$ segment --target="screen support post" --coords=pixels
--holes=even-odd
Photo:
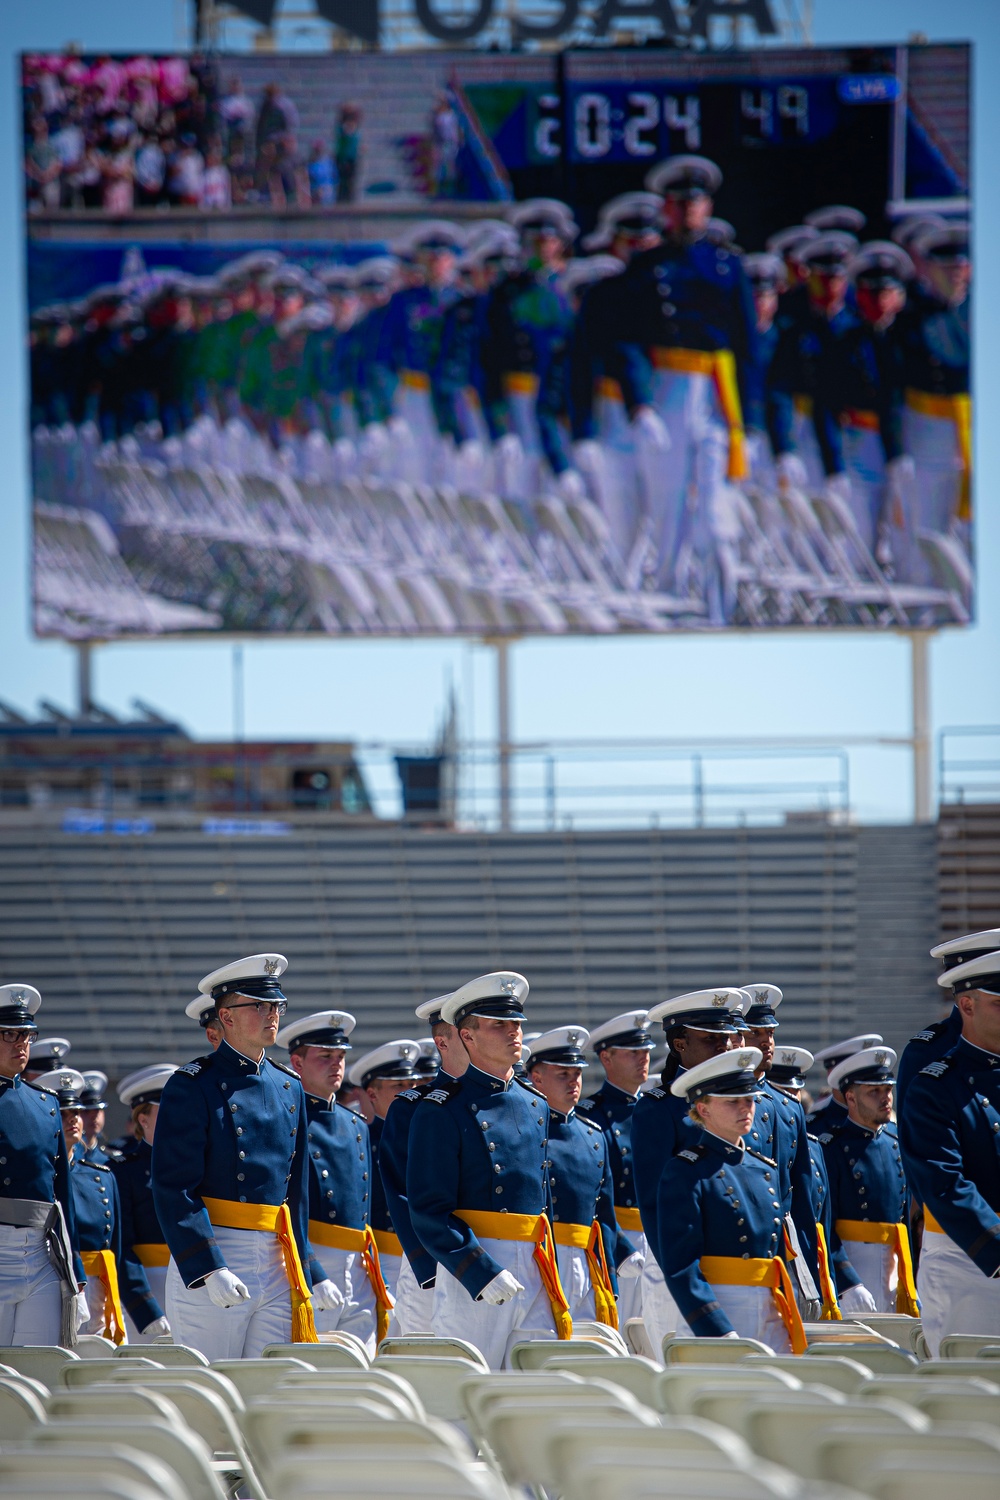
[[[911,651],[911,679],[913,782],[913,820],[917,823],[932,822],[933,812],[930,694],[930,645],[934,632],[929,630],[908,631]]]
[[[89,715],[93,704],[93,643],[88,640],[75,643],[76,660],[77,708],[78,715],[82,720]]]

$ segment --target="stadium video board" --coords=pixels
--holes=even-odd
[[[30,337],[34,622],[38,634],[79,640],[194,632],[356,635],[519,635],[797,627],[906,628],[968,623],[974,611],[970,367],[969,47],[909,46],[728,52],[596,48],[552,54],[445,53],[133,57],[23,56],[24,168]]]

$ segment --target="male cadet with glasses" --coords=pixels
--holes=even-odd
[[[840,1320],[837,1292],[838,1279],[845,1288],[860,1281],[841,1246],[837,1267],[832,1264],[833,1225],[830,1198],[830,1185],[823,1149],[818,1139],[807,1131],[806,1137],[812,1170],[812,1194],[816,1220],[816,1249],[819,1278],[818,1287],[822,1299],[821,1320]],[[806,1077],[814,1062],[814,1055],[807,1049],[786,1044],[776,1044],[773,1062],[768,1073],[768,1082],[781,1093],[800,1105]]]
[[[544,1097],[513,1073],[521,1056],[523,1011],[529,982],[517,973],[501,970],[470,981],[445,999],[441,1017],[456,1028],[470,1060],[462,1079],[443,1081],[417,1104],[410,1133],[406,1192],[414,1231],[438,1264],[432,1321],[435,1335],[465,1337],[480,1349],[492,1370],[506,1365],[512,1345],[524,1339],[571,1336],[571,1319],[559,1279],[551,1222],[552,1203],[547,1177],[549,1110]]]
[[[592,1097],[578,1101],[577,1112],[601,1126],[607,1144],[613,1184],[614,1210],[618,1226],[628,1237],[639,1259],[619,1269],[619,1321],[624,1328],[630,1318],[641,1317],[641,1275],[649,1252],[638,1205],[631,1141],[632,1119],[640,1097],[640,1090],[648,1077],[650,1056],[654,1043],[648,1028],[648,1013],[645,1009],[619,1014],[592,1030],[589,1037],[589,1048],[596,1053],[606,1076],[603,1084]]]
[[[908,1190],[898,1142],[897,1128],[892,1119],[896,1053],[890,1048],[878,1047],[862,1051],[832,1069],[831,1081],[844,1095],[849,1116],[820,1137],[828,1170],[835,1260],[841,1247],[858,1277],[858,1285],[843,1282],[839,1263],[836,1268],[840,1305],[844,1314],[895,1313],[919,1316],[908,1231]]]
[[[146,1066],[126,1076],[118,1083],[118,1099],[130,1111],[132,1128],[136,1135],[136,1146],[112,1164],[121,1203],[122,1245],[119,1273],[123,1305],[130,1342],[149,1343],[172,1330],[164,1312],[167,1269],[170,1255],[156,1210],[151,1184],[152,1150],[162,1090],[177,1068],[173,1063],[159,1063]]]
[[[314,1254],[310,1269],[314,1285],[328,1279],[340,1294],[340,1303],[325,1311],[314,1312],[318,1332],[346,1331],[357,1335],[374,1355],[380,1279],[369,1223],[370,1190],[373,1167],[368,1127],[356,1113],[337,1103],[336,1094],[343,1081],[346,1055],[356,1022],[351,1014],[330,1009],[298,1019],[277,1032],[277,1044],[288,1048],[290,1065],[302,1081],[306,1097],[309,1162],[309,1240]]]
[[[297,1075],[267,1058],[265,1048],[274,1044],[287,1001],[279,981],[288,964],[282,955],[263,953],[232,963],[205,976],[198,988],[215,1002],[224,1036],[218,1050],[181,1067],[166,1082],[161,1097],[152,1156],[152,1186],[156,1210],[171,1253],[166,1282],[166,1312],[176,1341],[196,1347],[210,1359],[257,1357],[269,1342],[316,1342],[308,1268],[312,1256],[308,1241],[308,1151],[305,1095]],[[340,1292],[321,1283],[316,1289],[317,1305],[324,1310],[339,1304]]]
[[[644,1093],[637,1103],[633,1117],[631,1138],[637,1201],[649,1251],[642,1273],[642,1319],[653,1351],[658,1358],[664,1337],[676,1330],[679,1313],[664,1280],[657,1218],[659,1183],[665,1166],[677,1149],[688,1141],[693,1131],[684,1101],[671,1092],[670,1086],[678,1074],[736,1045],[739,1039],[738,1023],[745,1000],[740,989],[723,988],[691,992],[654,1006],[647,1014],[647,1024],[662,1023],[669,1048],[659,1087]]]
[[[598,1122],[576,1112],[581,1090],[588,1034],[585,1028],[571,1025],[543,1033],[533,1042],[527,1070],[530,1081],[548,1101],[550,1113],[548,1170],[559,1274],[573,1318],[619,1327],[617,1267],[629,1260],[640,1271],[638,1254],[619,1228],[615,1216],[612,1175],[607,1144]]]
[[[88,1311],[78,1297],[87,1281],[77,1250],[78,1243],[68,1157],[56,1096],[24,1080],[31,1039],[38,1032],[34,1017],[42,1001],[38,990],[27,984],[0,985],[0,1132],[2,1151],[0,1186],[0,1345],[73,1344],[79,1321]]]
[[[815,1061],[824,1068],[828,1082],[832,1070],[840,1063],[859,1052],[881,1044],[883,1039],[880,1033],[864,1033],[827,1046],[815,1052]],[[806,1118],[807,1128],[817,1136],[847,1118],[847,1109],[842,1094],[831,1086],[830,1092],[816,1101]]]
[[[904,1168],[915,1195],[924,1205],[924,1230],[918,1277],[922,1323],[931,1353],[936,1358],[944,1333],[1000,1334],[1000,950],[971,959],[938,976],[938,986],[952,991],[962,1017],[962,1034],[950,1052],[925,1066],[910,1083],[898,1125]]]
[[[206,1039],[213,1050],[217,1050],[223,1038],[223,1031],[219,1021],[217,1009],[212,996],[199,994],[196,998],[187,1004],[185,1011],[186,1016],[196,1021],[204,1031]]]
[[[897,1114],[902,1111],[906,1091],[912,1079],[921,1068],[945,1055],[955,1044],[962,1032],[962,1015],[956,1000],[952,996],[950,1012],[922,1029],[905,1046],[898,1062],[896,1088]],[[930,950],[930,957],[941,960],[945,972],[979,955],[1000,949],[1000,927],[964,935],[939,944]]]
[[[778,1162],[784,1215],[785,1251],[804,1315],[819,1316],[818,1269],[813,1169],[808,1146],[806,1120],[801,1106],[784,1095],[768,1081],[767,1075],[773,1062],[776,1032],[780,1024],[776,1012],[782,1001],[782,992],[777,986],[763,982],[742,987],[745,1000],[740,1026],[746,1044],[757,1048],[762,1053],[757,1073],[761,1091],[756,1105],[754,1123],[746,1144]]]
[[[390,1105],[399,1093],[413,1085],[416,1077],[415,1070],[420,1055],[419,1042],[407,1039],[398,1039],[365,1053],[350,1068],[348,1078],[365,1092],[375,1113],[369,1127],[372,1157],[371,1193],[369,1219],[379,1256],[383,1282],[393,1302],[396,1282],[403,1262],[403,1248],[393,1224],[380,1170],[380,1151],[385,1119]]]
[[[379,1147],[379,1167],[390,1216],[402,1245],[404,1254],[395,1286],[395,1308],[390,1328],[392,1335],[432,1331],[436,1262],[420,1242],[413,1227],[406,1192],[406,1182],[410,1132],[414,1111],[421,1098],[432,1089],[462,1076],[468,1067],[469,1059],[455,1026],[442,1020],[441,1008],[449,996],[445,995],[424,1002],[416,1008],[416,1017],[430,1026],[438,1064],[432,1080],[424,1080],[397,1094],[386,1114]]]

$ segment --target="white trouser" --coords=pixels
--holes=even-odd
[[[997,1334],[1000,1343],[1000,1279],[987,1277],[947,1235],[924,1228],[917,1282],[923,1331],[932,1357],[938,1358],[941,1339],[948,1333]]]
[[[779,1354],[791,1354],[790,1340],[776,1307],[770,1289],[762,1286],[722,1285],[710,1283],[713,1294],[739,1336],[757,1339]],[[693,1331],[682,1317],[677,1330],[679,1336],[690,1337]]]
[[[569,1305],[571,1317],[575,1319],[594,1321],[596,1316],[595,1301],[588,1261],[584,1249],[557,1244],[557,1261],[561,1283]]]
[[[48,1259],[44,1232],[39,1229],[0,1225],[0,1345],[54,1345],[59,1344],[61,1329],[62,1286]]]
[[[897,1266],[893,1247],[889,1245],[867,1243],[856,1241],[844,1241],[851,1264],[874,1299],[879,1313],[896,1313]]]
[[[402,1255],[384,1254],[380,1253],[380,1262],[383,1280],[388,1291],[394,1295],[396,1285],[404,1258]]]
[[[146,1277],[151,1294],[166,1314],[165,1304],[166,1290],[167,1266],[146,1267]],[[128,1313],[125,1314],[128,1343],[151,1343],[158,1335],[139,1332]],[[180,1342],[179,1338],[175,1341]]]
[[[618,1306],[620,1327],[623,1334],[628,1321],[635,1318],[642,1318],[642,1275],[629,1279],[619,1279],[619,1297]],[[643,1269],[652,1257],[648,1250],[648,1246],[644,1233],[629,1233],[628,1238],[642,1258]],[[660,1353],[657,1347],[657,1358]]]
[[[166,1313],[175,1341],[198,1349],[210,1360],[259,1357],[269,1343],[288,1343],[291,1339],[291,1309],[290,1290],[276,1233],[215,1227],[215,1241],[228,1269],[245,1284],[250,1293],[250,1300],[224,1310],[214,1306],[205,1287],[187,1289],[173,1260],[169,1263],[166,1282]]]
[[[846,469],[850,479],[850,509],[858,530],[869,551],[874,554],[885,494],[885,467],[884,452],[879,432],[858,426],[848,425],[843,430],[842,442]]]
[[[408,1260],[403,1256],[394,1291],[395,1305],[388,1331],[389,1337],[404,1336],[415,1333],[427,1333],[435,1331],[433,1323],[435,1287],[424,1289],[418,1283]],[[448,1274],[439,1270],[438,1277]]]
[[[103,1335],[105,1325],[106,1297],[105,1288],[99,1277],[87,1275],[85,1291],[90,1317],[77,1331],[81,1334],[92,1334]]]
[[[826,474],[815,430],[811,408],[805,410],[797,401],[793,421],[793,441],[794,451],[805,467],[807,479],[807,486],[810,493],[821,492],[825,484]]]
[[[662,1271],[654,1255],[648,1252],[640,1280],[641,1314],[647,1335],[657,1360],[662,1359],[662,1344],[664,1338],[675,1334],[681,1321],[681,1316],[672,1295],[666,1286]]]
[[[335,1283],[345,1298],[343,1307],[333,1311],[322,1311],[314,1306],[315,1327],[319,1333],[339,1331],[355,1334],[363,1341],[370,1355],[374,1356],[376,1344],[376,1312],[374,1294],[359,1252],[314,1245],[313,1248],[328,1278]]]
[[[604,513],[616,547],[622,559],[627,561],[637,538],[640,522],[640,505],[634,431],[627,417],[621,395],[600,391],[594,401],[598,435],[609,477],[607,492],[598,498],[598,504]]]
[[[946,534],[954,528],[961,494],[962,470],[961,455],[955,423],[950,417],[938,417],[915,411],[907,404],[903,417],[903,450],[913,458],[916,474],[918,528],[922,531]]]
[[[502,1306],[492,1306],[475,1300],[455,1278],[439,1267],[436,1279],[433,1309],[433,1330],[438,1337],[458,1337],[470,1342],[481,1351],[491,1369],[498,1370],[506,1366],[510,1350],[516,1343],[532,1339],[553,1339],[556,1335],[551,1307],[533,1256],[534,1245],[530,1242],[483,1239],[479,1242],[497,1264],[511,1272],[525,1290]]]

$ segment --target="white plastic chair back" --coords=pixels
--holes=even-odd
[[[787,1390],[801,1389],[801,1383],[789,1372],[769,1366],[768,1361],[762,1361],[760,1365],[752,1368],[745,1365],[739,1365],[720,1371],[717,1366],[677,1365],[660,1372],[656,1378],[654,1408],[665,1414],[679,1417],[691,1415],[691,1399],[705,1390],[715,1390],[723,1379],[731,1388],[745,1390],[748,1394],[758,1391],[764,1396],[775,1391],[775,1387]]]
[[[16,1378],[0,1378],[0,1443],[22,1441],[28,1428],[34,1424],[46,1421],[45,1407],[38,1394]]]
[[[667,1366],[680,1363],[706,1364],[730,1364],[737,1363],[749,1355],[772,1356],[772,1351],[760,1341],[752,1338],[716,1339],[669,1336],[662,1340],[663,1363]]]
[[[148,1358],[164,1367],[196,1365],[206,1369],[210,1363],[203,1353],[192,1347],[158,1339],[150,1344],[121,1344],[115,1351],[115,1358]]]
[[[73,1352],[58,1346],[25,1346],[0,1346],[0,1363],[38,1380],[50,1390],[60,1383],[60,1371],[65,1364],[78,1362],[78,1356]]]
[[[296,1358],[316,1369],[341,1369],[368,1368],[370,1362],[364,1349],[357,1340],[348,1343],[339,1341],[314,1344],[274,1344],[265,1347],[261,1356],[266,1359],[279,1359]]]

